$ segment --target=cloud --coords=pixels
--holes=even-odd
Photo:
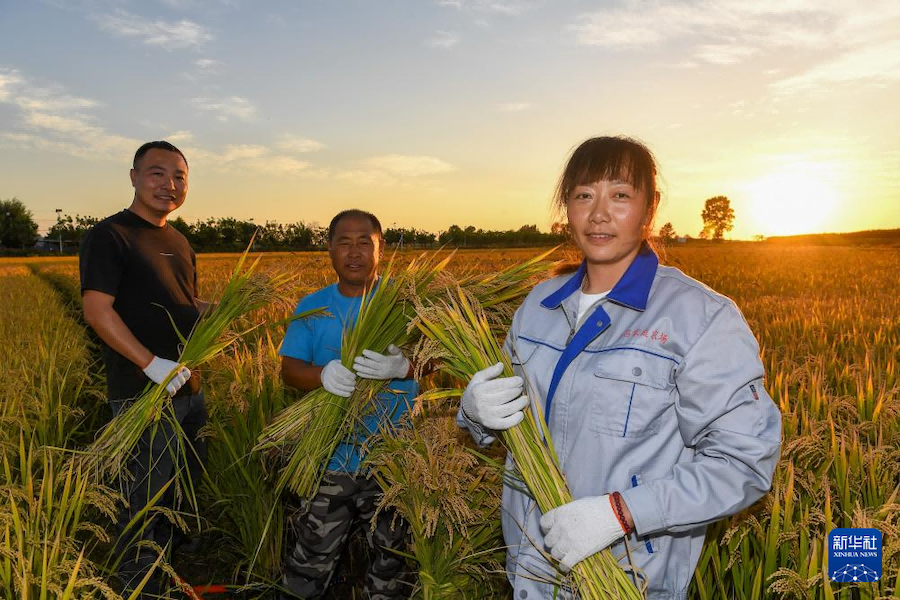
[[[427,42],[429,46],[448,49],[458,45],[460,38],[456,33],[447,31],[436,31],[432,37]]]
[[[330,171],[324,174],[329,179],[339,179],[363,187],[407,187],[413,185],[422,185],[424,177],[456,171],[455,167],[444,161],[434,157],[389,154],[372,157],[362,161],[362,168]]]
[[[428,156],[414,156],[394,154],[388,154],[370,158],[364,161],[365,166],[373,170],[385,172],[391,175],[406,177],[415,177],[440,174],[456,171],[455,167],[437,158]]]
[[[740,0],[695,0],[687,3],[640,2],[630,1],[623,6],[584,13],[567,28],[574,33],[579,44],[621,48],[636,48],[654,46],[673,41],[686,42],[700,50],[698,57],[712,62],[746,57],[762,51],[772,51],[785,47],[815,49],[829,48],[835,44],[835,33],[853,30],[862,34],[865,27],[885,27],[883,20],[896,18],[898,11],[890,2],[878,0],[866,2],[866,7],[830,0],[761,0],[753,3]],[[738,48],[728,55],[723,46]],[[876,19],[870,18],[873,12],[881,16]],[[860,17],[858,13],[866,13],[868,17]]]
[[[504,112],[520,112],[525,111],[531,108],[533,106],[527,102],[511,102],[499,105],[500,110]]]
[[[217,7],[235,7],[240,4],[240,0],[161,0],[161,2],[176,10],[204,10],[208,11]]]
[[[285,175],[298,173],[309,168],[309,163],[298,160],[292,157],[273,153],[270,148],[260,145],[227,145],[223,154],[209,157],[213,160],[207,161],[215,168],[226,168],[230,170],[236,165],[240,168],[264,173]]]
[[[135,38],[147,45],[157,46],[170,51],[185,48],[198,48],[213,39],[213,35],[203,26],[195,22],[185,19],[176,21],[150,20],[120,9],[111,14],[93,16],[93,20],[103,29],[109,31],[117,37],[130,38]]]
[[[186,130],[177,131],[163,138],[167,141],[174,144],[179,143],[189,143],[193,141],[194,137],[193,133]]]
[[[773,84],[778,92],[794,92],[804,90],[814,86],[865,80],[876,82],[900,81],[900,40],[892,40],[849,51],[831,60],[822,63],[801,74],[781,79]]]
[[[8,104],[17,108],[19,126],[26,131],[2,131],[2,139],[6,144],[18,147],[60,152],[87,159],[120,159],[133,153],[140,143],[135,139],[109,132],[98,124],[90,112],[101,105],[96,101],[70,94],[60,84],[37,85],[16,69],[0,68],[0,103]]]
[[[358,169],[338,172],[335,177],[361,187],[390,187],[402,184],[397,178],[377,169]]]
[[[99,105],[96,101],[69,95],[57,93],[49,89],[33,88],[30,96],[20,97],[16,103],[24,109],[38,111],[56,111],[63,112],[71,110],[89,109]]]
[[[777,91],[784,92],[840,82],[864,80],[887,82],[898,80],[899,60],[896,31],[900,28],[900,4],[893,0],[864,0],[858,4],[834,0],[760,0],[753,2],[738,0],[694,0],[682,3],[625,0],[617,5],[583,13],[566,27],[577,44],[603,47],[621,51],[633,51],[666,45],[684,49],[685,56],[674,56],[680,67],[699,62],[718,65],[732,65],[758,57],[782,58],[789,49],[798,60],[807,60],[804,70],[789,76],[784,75],[789,69],[781,67],[780,81],[773,83]]]
[[[21,132],[1,132],[0,137],[0,144],[12,147],[64,154],[87,160],[105,159],[112,158],[111,156],[101,156],[98,151],[98,145],[89,139],[82,139],[75,141],[49,138],[34,134]],[[130,152],[132,155],[139,143],[131,143]]]
[[[228,144],[221,150],[212,150],[199,146],[181,146],[192,167],[214,172],[225,173],[261,174],[275,176],[294,176],[300,174],[307,178],[316,174],[309,163],[280,153],[268,146],[257,144]]]
[[[318,151],[326,146],[317,140],[286,134],[282,135],[277,143],[278,148],[285,152],[294,153],[308,153]]]
[[[17,71],[10,69],[0,69],[0,102],[7,102],[11,98],[15,87],[22,83],[22,80]]]
[[[219,99],[203,98],[192,98],[191,102],[198,111],[210,113],[218,120],[222,122],[226,122],[232,119],[238,119],[248,121],[252,120],[257,116],[256,108],[245,98],[234,96]]]
[[[267,154],[269,151],[266,147],[257,145],[227,145],[225,154],[221,158],[226,162],[232,162],[237,160],[254,159],[259,158]]]
[[[105,160],[128,161],[140,144],[144,141],[111,132],[99,124],[91,112],[101,105],[92,99],[74,96],[58,85],[38,86],[18,70],[0,67],[0,103],[14,107],[19,113],[19,131],[0,131],[0,145],[46,152],[56,152],[88,160]],[[194,133],[182,129],[165,137],[168,141],[178,144],[188,157],[192,166],[202,165],[203,169],[232,170],[237,166],[247,171],[281,176],[302,173],[307,176],[313,173],[309,164],[264,145],[247,144],[228,145],[219,153],[194,145]],[[313,150],[319,142],[303,138],[284,136],[278,144],[280,148],[287,142],[291,142],[295,152],[302,147]],[[231,105],[244,106],[240,101]]]
[[[309,163],[301,161],[289,156],[276,155],[268,158],[258,167],[261,170],[275,174],[291,174],[306,170],[310,167]]]
[[[737,63],[746,58],[758,53],[759,49],[748,46],[743,46],[735,44],[706,44],[699,47],[697,53],[698,58],[710,63],[722,65],[727,65]]]
[[[465,5],[476,11],[506,15],[510,16],[519,15],[527,11],[533,6],[534,2],[509,0],[505,1],[491,0],[468,0]]]
[[[81,134],[95,132],[99,129],[87,123],[80,119],[36,112],[26,115],[26,123],[41,128],[63,133],[70,133]]]
[[[436,4],[440,6],[453,8],[460,11],[464,10],[473,12],[490,13],[511,16],[519,15],[531,9],[535,5],[535,0],[437,0]]]
[[[213,77],[221,74],[223,65],[221,61],[210,58],[200,58],[192,62],[195,68],[190,71],[181,73],[181,77],[192,82],[199,82],[204,78]]]
[[[69,112],[97,107],[98,103],[94,100],[80,97],[69,94],[60,85],[40,86],[34,85],[25,79],[17,70],[8,68],[0,68],[0,102],[11,101],[27,112],[36,111]]]
[[[194,61],[196,67],[203,72],[210,73],[210,74],[219,72],[223,62],[214,59],[208,58],[201,58]]]

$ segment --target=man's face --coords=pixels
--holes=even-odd
[[[341,219],[336,226],[333,237],[329,244],[329,252],[333,268],[337,274],[340,282],[354,286],[368,286],[374,279],[376,271],[383,250],[381,239],[368,218],[351,216]]]
[[[140,215],[152,219],[163,219],[185,202],[188,185],[188,168],[185,161],[179,153],[152,147],[140,160],[136,168],[130,171],[131,180],[135,190],[135,201],[133,206]]]

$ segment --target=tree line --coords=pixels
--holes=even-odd
[[[180,217],[168,221],[170,225],[183,234],[197,251],[241,251],[253,241],[255,250],[268,251],[316,250],[327,248],[327,226],[302,221],[283,223],[268,221],[264,225],[231,217],[211,218],[190,223]],[[564,228],[555,227],[551,233],[541,232],[536,225],[525,225],[516,230],[490,230],[453,224],[446,230],[435,233],[412,227],[388,227],[383,232],[386,244],[392,247],[434,247],[443,245],[465,247],[497,247],[555,245],[565,240]],[[0,200],[0,246],[7,249],[32,249],[38,239],[38,226],[27,207],[19,200],[14,198],[9,200]],[[47,246],[59,250],[60,240],[66,251],[77,249],[88,231],[102,219],[91,216],[63,214],[46,232]]]
[[[327,248],[327,227],[302,221],[283,223],[268,221],[263,225],[230,217],[205,219],[190,223],[179,217],[168,222],[184,235],[197,251],[219,252],[244,250],[253,238],[255,250],[313,250]],[[539,246],[560,244],[567,239],[566,223],[557,222],[552,225],[550,232],[541,232],[536,225],[526,225],[514,230],[489,230],[468,226],[451,225],[445,230],[435,233],[415,228],[391,227],[384,230],[384,240],[390,247],[418,247],[423,248],[439,246],[478,247]],[[0,201],[0,247],[7,249],[33,249],[38,239],[38,225],[24,203],[16,198]],[[60,216],[47,233],[45,246],[59,250],[60,245],[69,250],[76,251],[86,233],[101,219],[91,216],[65,214]],[[706,200],[702,214],[704,227],[699,236],[704,239],[720,240],[733,227],[734,213],[726,196],[717,196]],[[660,228],[658,235],[663,241],[673,241],[678,237],[671,223],[667,223]]]

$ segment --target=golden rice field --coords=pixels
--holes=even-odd
[[[760,342],[767,373],[767,388],[785,417],[783,454],[772,492],[748,510],[710,528],[690,593],[690,599],[873,599],[900,597],[900,470],[900,248],[788,247],[754,244],[669,248],[664,260],[736,300]],[[0,259],[0,598],[117,598],[109,583],[111,518],[120,499],[115,490],[95,483],[68,457],[88,444],[108,418],[97,349],[81,322],[75,259]],[[227,583],[244,598],[274,598],[289,533],[286,520],[294,501],[275,494],[273,472],[250,453],[260,431],[277,412],[297,398],[279,383],[277,349],[284,325],[271,325],[245,339],[203,373],[210,413],[208,473],[199,491],[200,519],[186,519],[210,546],[192,561],[175,556],[169,565],[193,583]],[[469,453],[467,437],[454,430],[446,407],[418,417],[411,432],[388,439],[374,461],[393,506],[406,507],[415,537],[409,568],[419,572],[417,598],[509,598],[496,562],[501,556],[498,512],[496,468]],[[837,527],[876,527],[884,534],[884,578],[877,583],[837,584],[827,579],[826,532]],[[270,254],[261,259],[264,270],[292,272],[296,277],[290,296],[252,315],[255,321],[273,324],[287,316],[300,296],[333,281],[326,253]],[[453,272],[493,272],[538,254],[533,249],[459,251],[450,264]],[[232,272],[235,255],[204,255],[198,258],[202,296],[212,299]],[[353,597],[352,583],[344,586],[334,597]],[[398,258],[401,263],[415,256],[409,251]]]

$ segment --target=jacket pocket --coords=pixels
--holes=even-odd
[[[509,350],[511,364],[515,375],[522,377],[524,384],[524,392],[529,398],[529,410],[538,418],[537,412],[544,410],[544,390],[541,386],[541,382],[535,375],[535,367],[538,361],[536,357],[540,344],[530,340],[520,338],[513,349]]]
[[[514,367],[525,365],[530,359],[538,348],[538,344],[528,339],[524,339],[520,338],[512,347],[510,351],[510,361]]]
[[[672,393],[675,384],[670,383],[669,374],[674,364],[667,359],[650,355],[638,351],[618,350],[600,354],[593,369],[591,419],[590,429],[598,433],[622,437],[643,437],[657,432],[661,425],[664,413],[673,406]]]

